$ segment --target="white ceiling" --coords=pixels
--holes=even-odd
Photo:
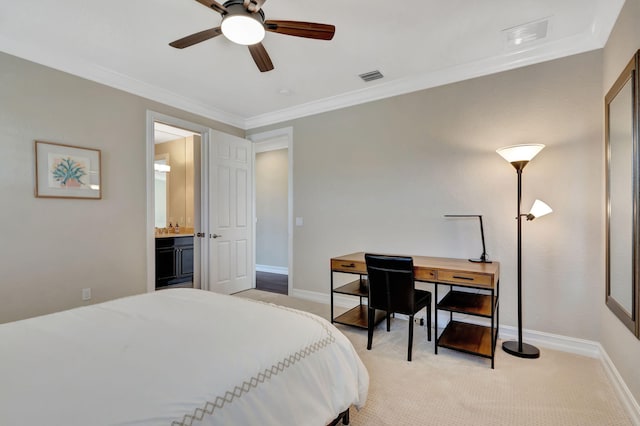
[[[603,47],[625,0],[421,0],[417,1],[269,0],[262,6],[267,19],[296,20],[335,24],[337,33],[332,41],[311,40],[268,32],[263,42],[276,68],[272,71],[260,74],[245,46],[235,45],[221,36],[182,50],[171,48],[168,43],[189,34],[220,25],[220,15],[194,0],[38,0],[0,0],[0,51],[18,56],[246,129],[505,70]],[[516,48],[508,47],[503,30],[540,19],[549,19],[548,37]],[[374,70],[380,70],[386,78],[365,83],[357,75]]]

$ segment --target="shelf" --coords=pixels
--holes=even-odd
[[[483,326],[455,321],[450,321],[446,328],[437,340],[437,345],[443,347],[482,356],[488,358],[492,358],[493,350],[491,339],[491,328]]]
[[[449,291],[437,305],[437,309],[459,313],[463,313],[490,318],[492,315],[491,306],[492,296],[488,294],[479,294],[456,291]],[[497,307],[498,299],[494,295],[493,298],[494,308]]]
[[[368,297],[368,281],[364,278],[362,278],[351,282],[340,287],[333,289],[333,292],[343,294],[356,296],[363,297]]]
[[[346,312],[334,318],[332,322],[346,325],[353,326],[366,329],[368,328],[368,309],[366,305],[359,305]],[[375,310],[375,324],[377,324],[385,318],[385,311]]]

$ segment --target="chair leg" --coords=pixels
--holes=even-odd
[[[388,311],[387,310],[386,317],[387,332],[390,332],[390,323],[391,313]]]
[[[409,318],[408,349],[408,361],[412,361],[412,346],[413,338],[414,320],[414,316],[410,314]]]
[[[427,317],[427,331],[428,341],[431,341],[432,337],[431,322],[431,306],[429,305],[427,305],[426,313]]]
[[[375,309],[371,308],[368,308],[368,335],[367,350],[370,350],[372,345],[373,330],[375,319]]]

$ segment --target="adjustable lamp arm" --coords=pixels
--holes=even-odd
[[[482,215],[444,215],[444,217],[453,217],[464,218],[475,217],[479,218],[481,235],[482,245],[482,253],[479,259],[468,259],[472,262],[483,263],[492,263],[492,261],[488,260],[488,256],[486,252],[484,233]]]

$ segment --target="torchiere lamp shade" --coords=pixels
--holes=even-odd
[[[543,144],[524,144],[520,145],[514,145],[500,148],[495,151],[500,155],[506,160],[511,163],[521,161],[530,161],[546,146]]]
[[[553,211],[551,207],[542,201],[538,199],[536,199],[530,211],[527,215],[527,220],[532,220],[541,217],[550,213]]]
[[[497,149],[496,152],[515,167],[515,168],[520,170],[540,152],[546,145],[541,144],[524,144],[520,145],[513,145]]]

